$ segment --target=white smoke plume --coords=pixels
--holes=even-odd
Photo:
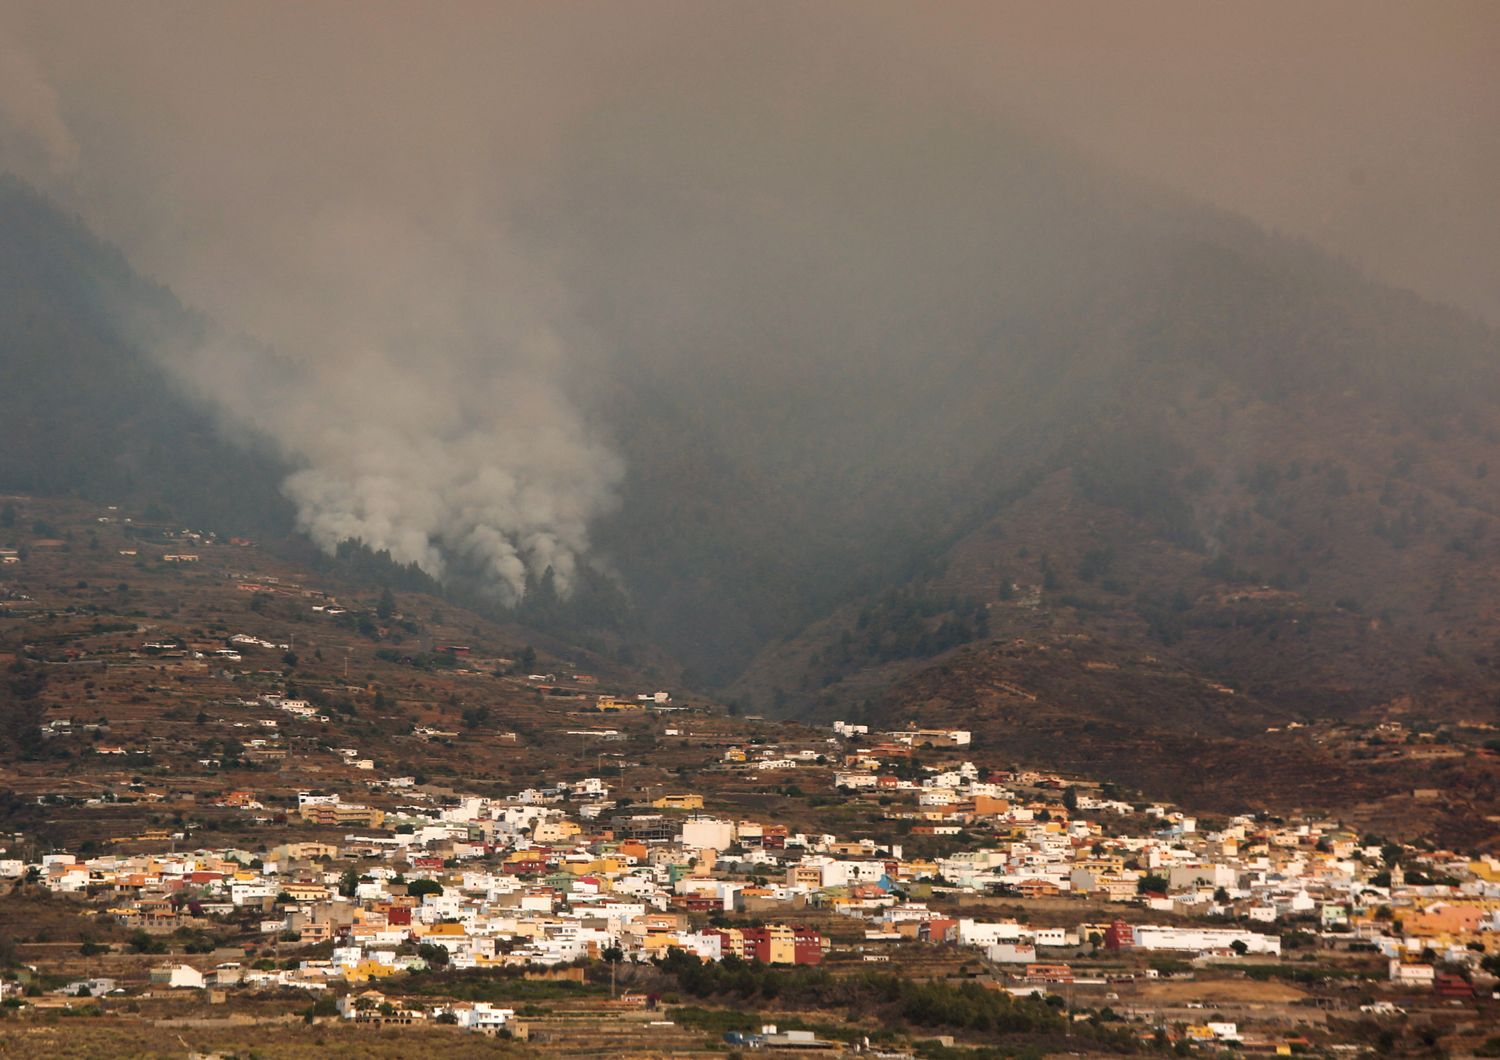
[[[352,538],[443,580],[458,573],[478,575],[481,588],[511,604],[550,568],[558,592],[568,594],[588,545],[588,525],[613,507],[623,470],[620,460],[580,412],[561,375],[576,359],[537,305],[516,308],[515,286],[488,295],[454,263],[440,261],[436,245],[413,240],[382,251],[404,265],[382,267],[384,282],[371,291],[365,273],[345,296],[385,310],[350,314],[350,325],[316,329],[309,353],[288,356],[223,338],[181,346],[158,339],[150,347],[236,425],[273,440],[296,470],[285,480],[284,493],[295,503],[300,528],[327,551]],[[494,259],[472,275],[491,282],[514,266]],[[367,242],[370,226],[334,226]]]
[[[544,80],[547,59],[515,55],[497,72],[490,43],[472,36],[467,14],[456,9],[416,21],[376,15],[329,20],[300,6],[225,8],[151,3],[91,11],[85,29],[41,5],[0,8],[0,168],[18,168],[123,246],[132,261],[212,321],[210,338],[187,340],[134,320],[144,347],[221,414],[227,429],[271,440],[294,470],[283,486],[303,530],[325,550],[353,538],[440,578],[476,577],[480,588],[510,603],[550,567],[558,593],[568,594],[589,544],[589,524],[614,506],[622,462],[583,410],[585,336],[545,262],[516,239],[516,202],[568,100],[559,94],[549,108],[523,90]]]
[[[356,539],[442,579],[452,559],[480,572],[504,600],[513,601],[523,593],[527,578],[552,568],[560,593],[570,590],[579,558],[588,550],[588,524],[611,506],[622,467],[609,449],[590,438],[585,424],[555,382],[479,366],[471,373],[448,362],[436,367],[418,357],[401,364],[379,356],[357,359],[347,367],[353,377],[309,392],[312,400],[285,396],[255,424],[273,429],[291,457],[307,463],[287,479],[284,492],[296,503],[301,527],[320,545],[330,550],[345,539]]]
[[[851,174],[833,206],[860,203],[861,174],[883,172],[882,136],[940,126],[951,85],[972,109],[1010,116],[1082,145],[1103,160],[1308,237],[1397,282],[1500,320],[1500,213],[1492,208],[1500,161],[1495,5],[1483,0],[1424,5],[1348,0],[1318,4],[1207,5],[1187,0],[1089,7],[982,0],[929,7],[891,2],[702,4],[684,1],[304,4],[298,0],[67,5],[48,0],[0,0],[0,164],[36,181],[229,334],[256,338],[157,350],[237,426],[274,438],[297,469],[285,485],[306,531],[325,548],[352,536],[442,577],[475,569],[507,599],[550,566],[565,591],[588,547],[588,525],[613,505],[623,470],[597,420],[610,381],[665,348],[683,351],[670,370],[794,393],[766,368],[795,374],[802,345],[873,346],[882,307],[910,328],[893,293],[944,281],[894,254],[886,230],[933,234],[931,262],[989,230],[953,213],[939,190],[875,224],[823,207],[798,224],[782,204],[828,171]],[[763,145],[727,167],[749,171],[742,198],[764,208],[764,220],[721,242],[675,227],[674,203],[711,200],[695,126],[676,117],[681,100],[712,118],[722,156]],[[825,261],[827,279],[876,268],[867,299],[851,287],[843,317],[790,278]],[[891,104],[848,125],[798,121],[842,96],[867,100],[873,87]],[[741,238],[786,267],[733,272]],[[577,144],[603,140],[614,168],[592,166]],[[933,154],[907,176],[921,182],[952,170]],[[622,132],[611,105],[624,97],[640,120]],[[776,128],[739,135],[755,113],[777,116]],[[756,337],[767,322],[785,324],[780,348]],[[552,184],[572,189],[548,215]],[[806,172],[807,128],[819,163]]]

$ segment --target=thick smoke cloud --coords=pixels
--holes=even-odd
[[[715,275],[776,290],[776,279],[714,270],[730,247],[697,248],[690,233],[612,231],[613,217],[642,195],[694,196],[693,150],[704,121],[722,121],[714,150],[733,151],[738,115],[781,115],[789,135],[838,139],[837,100],[879,96],[881,113],[825,152],[795,145],[747,160],[743,192],[768,223],[744,229],[797,267],[836,271],[842,253],[879,257],[883,233],[778,220],[778,192],[796,196],[808,157],[858,174],[862,145],[937,122],[952,102],[1075,144],[1085,153],[1321,243],[1379,275],[1500,322],[1500,120],[1500,23],[1491,4],[1049,5],[715,4],[134,4],[70,6],[0,2],[0,164],[44,186],[220,326],[217,337],[193,346],[153,343],[182,379],[221,407],[229,424],[273,438],[297,469],[285,485],[309,534],[326,547],[353,536],[439,575],[478,570],[506,598],[550,566],[565,588],[588,549],[588,526],[613,506],[624,470],[599,410],[610,394],[609,365],[648,363],[651,343],[689,350],[673,370],[718,375],[735,387],[780,387],[803,366],[776,365]],[[936,197],[889,222],[960,244],[971,225]],[[844,339],[875,328],[879,315],[828,321],[807,305],[773,326]],[[628,254],[628,242],[671,247],[680,288],[663,292],[649,262]],[[591,275],[586,293],[573,287],[598,245],[610,263],[638,262],[632,276]],[[635,291],[650,313],[597,303],[610,292]],[[890,261],[890,290],[920,280],[907,261]],[[623,144],[613,113],[643,121]],[[775,144],[778,129],[760,127],[752,141]],[[632,141],[653,156],[632,170]],[[622,169],[579,173],[602,158]],[[661,159],[687,160],[673,179]]]
[[[507,602],[550,569],[557,589],[566,594],[588,549],[588,525],[614,506],[622,463],[580,406],[577,371],[586,341],[541,259],[511,237],[515,195],[552,120],[519,91],[531,75],[515,68],[497,78],[484,45],[463,45],[464,19],[438,17],[411,38],[396,11],[345,21],[314,12],[256,7],[212,13],[199,8],[101,9],[83,33],[49,16],[16,18],[32,32],[26,46],[12,36],[4,52],[5,115],[5,163],[60,196],[215,323],[208,337],[185,338],[125,320],[180,381],[225,414],[226,428],[269,438],[296,469],[284,483],[303,529],[325,549],[352,537],[439,577],[472,577]],[[324,62],[347,47],[361,57],[340,72]]]
[[[303,530],[329,551],[346,539],[358,539],[441,578],[455,565],[509,602],[522,594],[528,579],[552,569],[559,591],[567,592],[588,546],[588,524],[610,508],[621,469],[617,456],[596,440],[546,366],[519,367],[536,356],[551,361],[546,333],[528,338],[518,331],[466,354],[402,358],[382,350],[283,371],[267,385],[228,385],[243,352],[215,359],[201,345],[188,350],[181,369],[246,424],[272,434],[290,460],[305,465],[287,478],[284,489],[297,508]],[[544,350],[513,352],[516,343],[536,342]],[[263,404],[257,409],[246,405],[250,395]]]
[[[547,300],[523,263],[502,252],[479,251],[461,263],[431,234],[346,205],[325,216],[320,232],[310,234],[331,263],[323,287],[333,318],[327,325],[311,322],[304,343],[285,355],[219,333],[185,344],[155,332],[143,343],[167,360],[182,380],[243,427],[270,438],[297,469],[284,482],[302,528],[325,550],[353,538],[440,578],[471,575],[506,603],[521,597],[528,582],[551,569],[557,590],[567,594],[588,546],[588,525],[612,507],[622,468],[618,458],[585,419],[564,386],[578,355],[548,318]],[[379,261],[338,282],[336,261]]]

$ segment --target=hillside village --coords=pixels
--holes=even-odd
[[[206,849],[81,857],[67,852],[0,860],[0,877],[72,900],[133,932],[131,946],[148,953],[161,941],[228,927],[268,940],[288,959],[220,960],[221,952],[163,960],[140,978],[94,975],[53,987],[51,997],[114,1001],[140,992],[297,990],[335,999],[339,1017],[358,1021],[438,1021],[476,1032],[529,1033],[532,1023],[513,1006],[413,997],[409,983],[426,972],[561,969],[599,961],[638,966],[683,953],[704,962],[749,961],[774,966],[892,963],[915,945],[975,961],[998,988],[1023,999],[1068,990],[1068,1004],[1083,1013],[1117,993],[1122,982],[1276,967],[1294,945],[1311,954],[1368,954],[1385,968],[1364,1011],[1391,1014],[1413,994],[1469,1003],[1494,994],[1500,955],[1500,861],[1382,846],[1325,822],[1264,823],[1245,816],[1202,831],[1193,817],[1163,804],[1146,807],[1144,831],[1120,826],[1136,812],[1128,802],[1085,794],[1061,777],[1035,773],[983,773],[970,761],[922,769],[920,779],[885,785],[884,755],[910,744],[899,732],[888,747],[841,723],[838,751],[867,770],[836,775],[844,789],[857,775],[901,796],[903,814],[941,836],[981,827],[990,837],[984,844],[927,858],[829,834],[795,832],[774,823],[704,815],[701,794],[665,792],[647,812],[621,813],[601,777],[527,790],[504,799],[430,795],[402,776],[369,781],[392,805],[385,812],[331,795],[298,794],[296,813],[310,823],[363,827],[333,840],[282,843],[267,850]],[[1120,1004],[1117,1018],[1135,1034],[1275,1049],[1289,1038],[1276,1019],[1203,1017],[1176,1029],[1155,1013]],[[1103,900],[1106,910],[1053,926],[962,909],[970,895]],[[40,965],[11,986],[13,1002],[35,997],[49,970]],[[235,791],[224,802],[253,819],[267,810],[252,791]],[[654,1008],[661,999],[629,989],[613,998]],[[319,944],[326,953],[299,958],[296,951]],[[830,914],[851,924],[823,932]]]
[[[1489,1048],[1500,963],[1500,865],[1492,848],[1446,848],[1428,835],[1374,831],[1379,805],[1347,815],[1251,807],[1238,814],[1173,805],[1128,783],[1015,762],[1002,732],[841,720],[827,726],[764,721],[674,686],[669,673],[485,623],[448,604],[285,563],[245,540],[139,524],[121,511],[29,501],[0,580],[9,747],[1,775],[8,833],[0,844],[0,929],[6,930],[0,1032],[41,1051],[86,1033],[85,1013],[117,1033],[200,1035],[205,1049],[248,1026],[355,1035],[369,1055],[435,1034],[561,1053],[612,1046],[619,1055],[679,1055],[751,1048],[982,1057],[989,1048],[1288,1052]],[[1349,740],[1488,763],[1495,753],[1467,737],[1435,742],[1393,722],[1362,734],[1316,725],[1274,735],[1293,741]]]

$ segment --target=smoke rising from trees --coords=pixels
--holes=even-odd
[[[157,335],[151,350],[225,415],[226,426],[272,439],[295,469],[284,485],[306,531],[327,549],[352,536],[439,576],[481,576],[506,600],[550,567],[564,591],[590,548],[590,527],[616,507],[626,471],[609,403],[641,375],[664,377],[680,402],[711,396],[715,416],[760,415],[733,395],[783,394],[789,420],[900,418],[900,404],[861,398],[900,379],[920,387],[932,320],[963,341],[983,332],[995,303],[1041,305],[1047,284],[1080,279],[1039,248],[1070,240],[1065,218],[1031,216],[1029,201],[976,197],[976,175],[1005,155],[965,156],[990,123],[1073,144],[1082,153],[1313,239],[1387,278],[1500,320],[1500,234],[1490,197],[1500,178],[1495,19],[1489,4],[1264,6],[1158,4],[1062,13],[1041,5],[951,5],[936,13],[898,5],[659,4],[359,5],[145,3],[60,11],[52,4],[0,5],[0,164],[46,188],[217,324],[192,343]],[[762,459],[785,466],[847,444],[839,478],[871,458],[861,436],[754,424]],[[1020,161],[1018,186],[1046,181]],[[796,404],[808,379],[818,407]]]

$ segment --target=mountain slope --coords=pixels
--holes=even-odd
[[[665,118],[651,93],[621,101],[569,147],[518,230],[575,295],[587,366],[571,394],[614,438],[628,469],[618,511],[592,528],[602,566],[618,580],[577,606],[542,600],[549,627],[583,638],[602,625],[689,667],[690,684],[726,687],[759,709],[805,712],[858,706],[950,650],[1007,636],[1014,616],[1171,658],[1205,685],[1225,684],[1269,714],[1354,712],[1406,695],[1494,702],[1496,529],[1500,460],[1500,339],[1455,312],[1370,282],[1340,262],[1192,202],[1133,183],[959,106],[916,122],[902,101],[874,96],[754,101],[730,123],[700,100],[674,99]],[[4,327],[0,489],[142,495],[218,525],[289,525],[275,460],[225,444],[118,326],[138,313],[193,325],[167,295],[134,277],[119,256],[12,181],[0,188],[0,321]],[[1181,717],[1230,729],[1233,714],[1211,695]]]
[[[1500,344],[1493,332],[1459,314],[1369,281],[1341,262],[1193,202],[1139,185],[960,106],[914,122],[905,103],[877,94],[857,100],[817,98],[793,108],[774,98],[747,105],[729,123],[690,100],[624,100],[599,123],[534,210],[534,223],[563,247],[554,256],[603,352],[592,401],[615,432],[631,471],[621,510],[596,533],[651,633],[709,678],[733,683],[758,652],[838,609],[930,571],[951,547],[1057,471],[1072,470],[1080,496],[1150,523],[1152,534],[1195,553],[1191,568],[1219,558],[1220,520],[1241,517],[1247,494],[1217,498],[1214,485],[1301,465],[1333,477],[1363,469],[1362,486],[1402,464],[1386,521],[1404,533],[1418,492],[1469,491],[1443,520],[1456,536],[1459,511],[1491,499],[1477,472],[1494,429]],[[1311,517],[1298,516],[1295,562],[1249,562],[1275,514],[1236,537],[1234,561],[1265,575],[1316,564]],[[1361,549],[1373,530],[1334,522]],[[771,686],[749,677],[739,687],[764,694]],[[1282,420],[1307,426],[1289,437]]]
[[[1492,374],[1482,369],[1485,334],[1460,326],[1447,365],[1424,379],[1404,364],[1405,349],[1439,358],[1442,314],[1417,305],[1434,327],[1406,348],[1404,299],[1373,288],[1331,325],[1309,307],[1272,340],[1260,334],[1283,302],[1240,308],[1256,324],[1238,357],[1147,329],[1128,371],[1086,424],[1056,424],[1053,449],[1031,465],[1035,477],[942,554],[939,572],[916,580],[908,593],[924,599],[966,594],[990,604],[990,625],[1003,630],[1017,592],[1064,626],[1107,634],[1174,654],[1212,678],[1287,709],[1341,714],[1410,693],[1494,699],[1500,615],[1493,606],[1500,567],[1500,486],[1487,469],[1500,466],[1500,426]],[[803,706],[851,700],[828,691],[852,665],[828,663],[829,645],[859,631],[854,611],[808,632],[808,643],[766,651],[740,683],[741,694],[797,689]],[[1366,349],[1368,373],[1340,367],[1324,382],[1321,354],[1287,368],[1297,385],[1286,386],[1276,364],[1289,345],[1321,326],[1350,360]],[[1201,328],[1222,346],[1233,323],[1210,317]]]
[[[19,181],[0,175],[0,491],[76,495],[98,500],[141,499],[173,513],[179,519],[229,530],[289,529],[291,512],[277,490],[283,469],[275,457],[223,439],[207,414],[185,398],[121,326],[131,316],[148,317],[184,328],[195,325],[168,293],[137,276],[120,254]]]

